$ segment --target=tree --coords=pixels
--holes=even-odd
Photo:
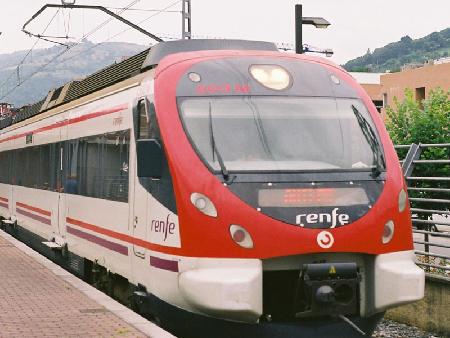
[[[395,99],[395,108],[388,108],[386,126],[394,144],[409,144],[416,143],[429,144],[450,143],[450,91],[445,92],[441,89],[436,89],[430,92],[429,97],[425,100],[419,102],[414,99],[412,90],[409,89],[405,91],[405,99],[401,102]],[[417,164],[414,169],[414,176],[427,177],[450,177],[450,165],[446,164]],[[442,159],[446,160],[450,159],[450,147],[442,148],[434,148],[430,147],[423,150],[421,159],[426,159],[433,160]],[[429,187],[450,189],[450,181],[414,182],[410,183],[416,187],[428,188]],[[432,198],[439,199],[449,199],[441,192],[417,191],[410,191],[410,197]],[[444,203],[434,204],[431,208],[429,203],[425,204],[416,202],[413,207],[428,209],[449,210],[449,205]],[[404,158],[407,150],[399,149],[399,158]],[[427,218],[428,215],[419,215],[420,218]]]

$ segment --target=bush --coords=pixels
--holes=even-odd
[[[405,99],[401,102],[395,99],[395,108],[388,108],[387,115],[386,126],[394,144],[407,144],[418,143],[427,144],[450,143],[450,91],[446,92],[441,89],[437,89],[430,92],[429,97],[421,102],[418,102],[414,99],[412,90],[405,90]],[[417,164],[414,169],[414,176],[450,177],[450,165],[446,164]],[[422,152],[421,159],[436,159],[446,160],[450,159],[450,147],[444,148],[424,148]],[[424,192],[410,191],[410,197],[450,199],[448,193],[436,192]],[[446,181],[426,182],[418,182],[412,181],[409,185],[450,189],[450,182]],[[422,203],[415,203],[414,207],[429,209],[448,210],[450,205],[443,203],[438,204]],[[398,149],[400,159],[405,158],[407,149]]]
[[[408,89],[405,92],[405,99],[401,102],[394,98],[396,108],[387,108],[387,117],[386,126],[395,145],[396,144],[427,143],[450,143],[450,91],[444,92],[441,88],[430,92],[428,99],[418,102],[413,98],[412,90]]]

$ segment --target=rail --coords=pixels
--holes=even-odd
[[[409,198],[411,206],[415,252],[417,256],[417,264],[423,268],[427,273],[450,277],[450,148],[450,142],[441,144],[424,144],[396,145],[395,148],[400,155],[406,153],[404,159],[400,161],[408,188]]]

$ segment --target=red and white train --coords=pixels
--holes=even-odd
[[[387,308],[422,299],[424,291],[424,272],[414,264],[411,224],[406,188],[397,156],[381,119],[369,97],[350,75],[341,68],[321,58],[279,52],[272,43],[229,40],[191,40],[160,43],[151,49],[137,74],[68,102],[57,99],[67,88],[56,90],[44,103],[39,113],[0,130],[0,212],[4,225],[37,247],[41,244],[62,250],[62,257],[72,269],[82,273],[83,262],[92,262],[126,279],[137,288],[134,296],[139,309],[159,319],[161,325],[180,337],[349,337],[371,332]]]

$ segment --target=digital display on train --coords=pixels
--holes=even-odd
[[[367,195],[363,188],[356,187],[358,188],[334,188],[280,189],[262,189],[258,191],[258,203],[260,207],[301,207],[344,206],[366,204],[369,202]]]

